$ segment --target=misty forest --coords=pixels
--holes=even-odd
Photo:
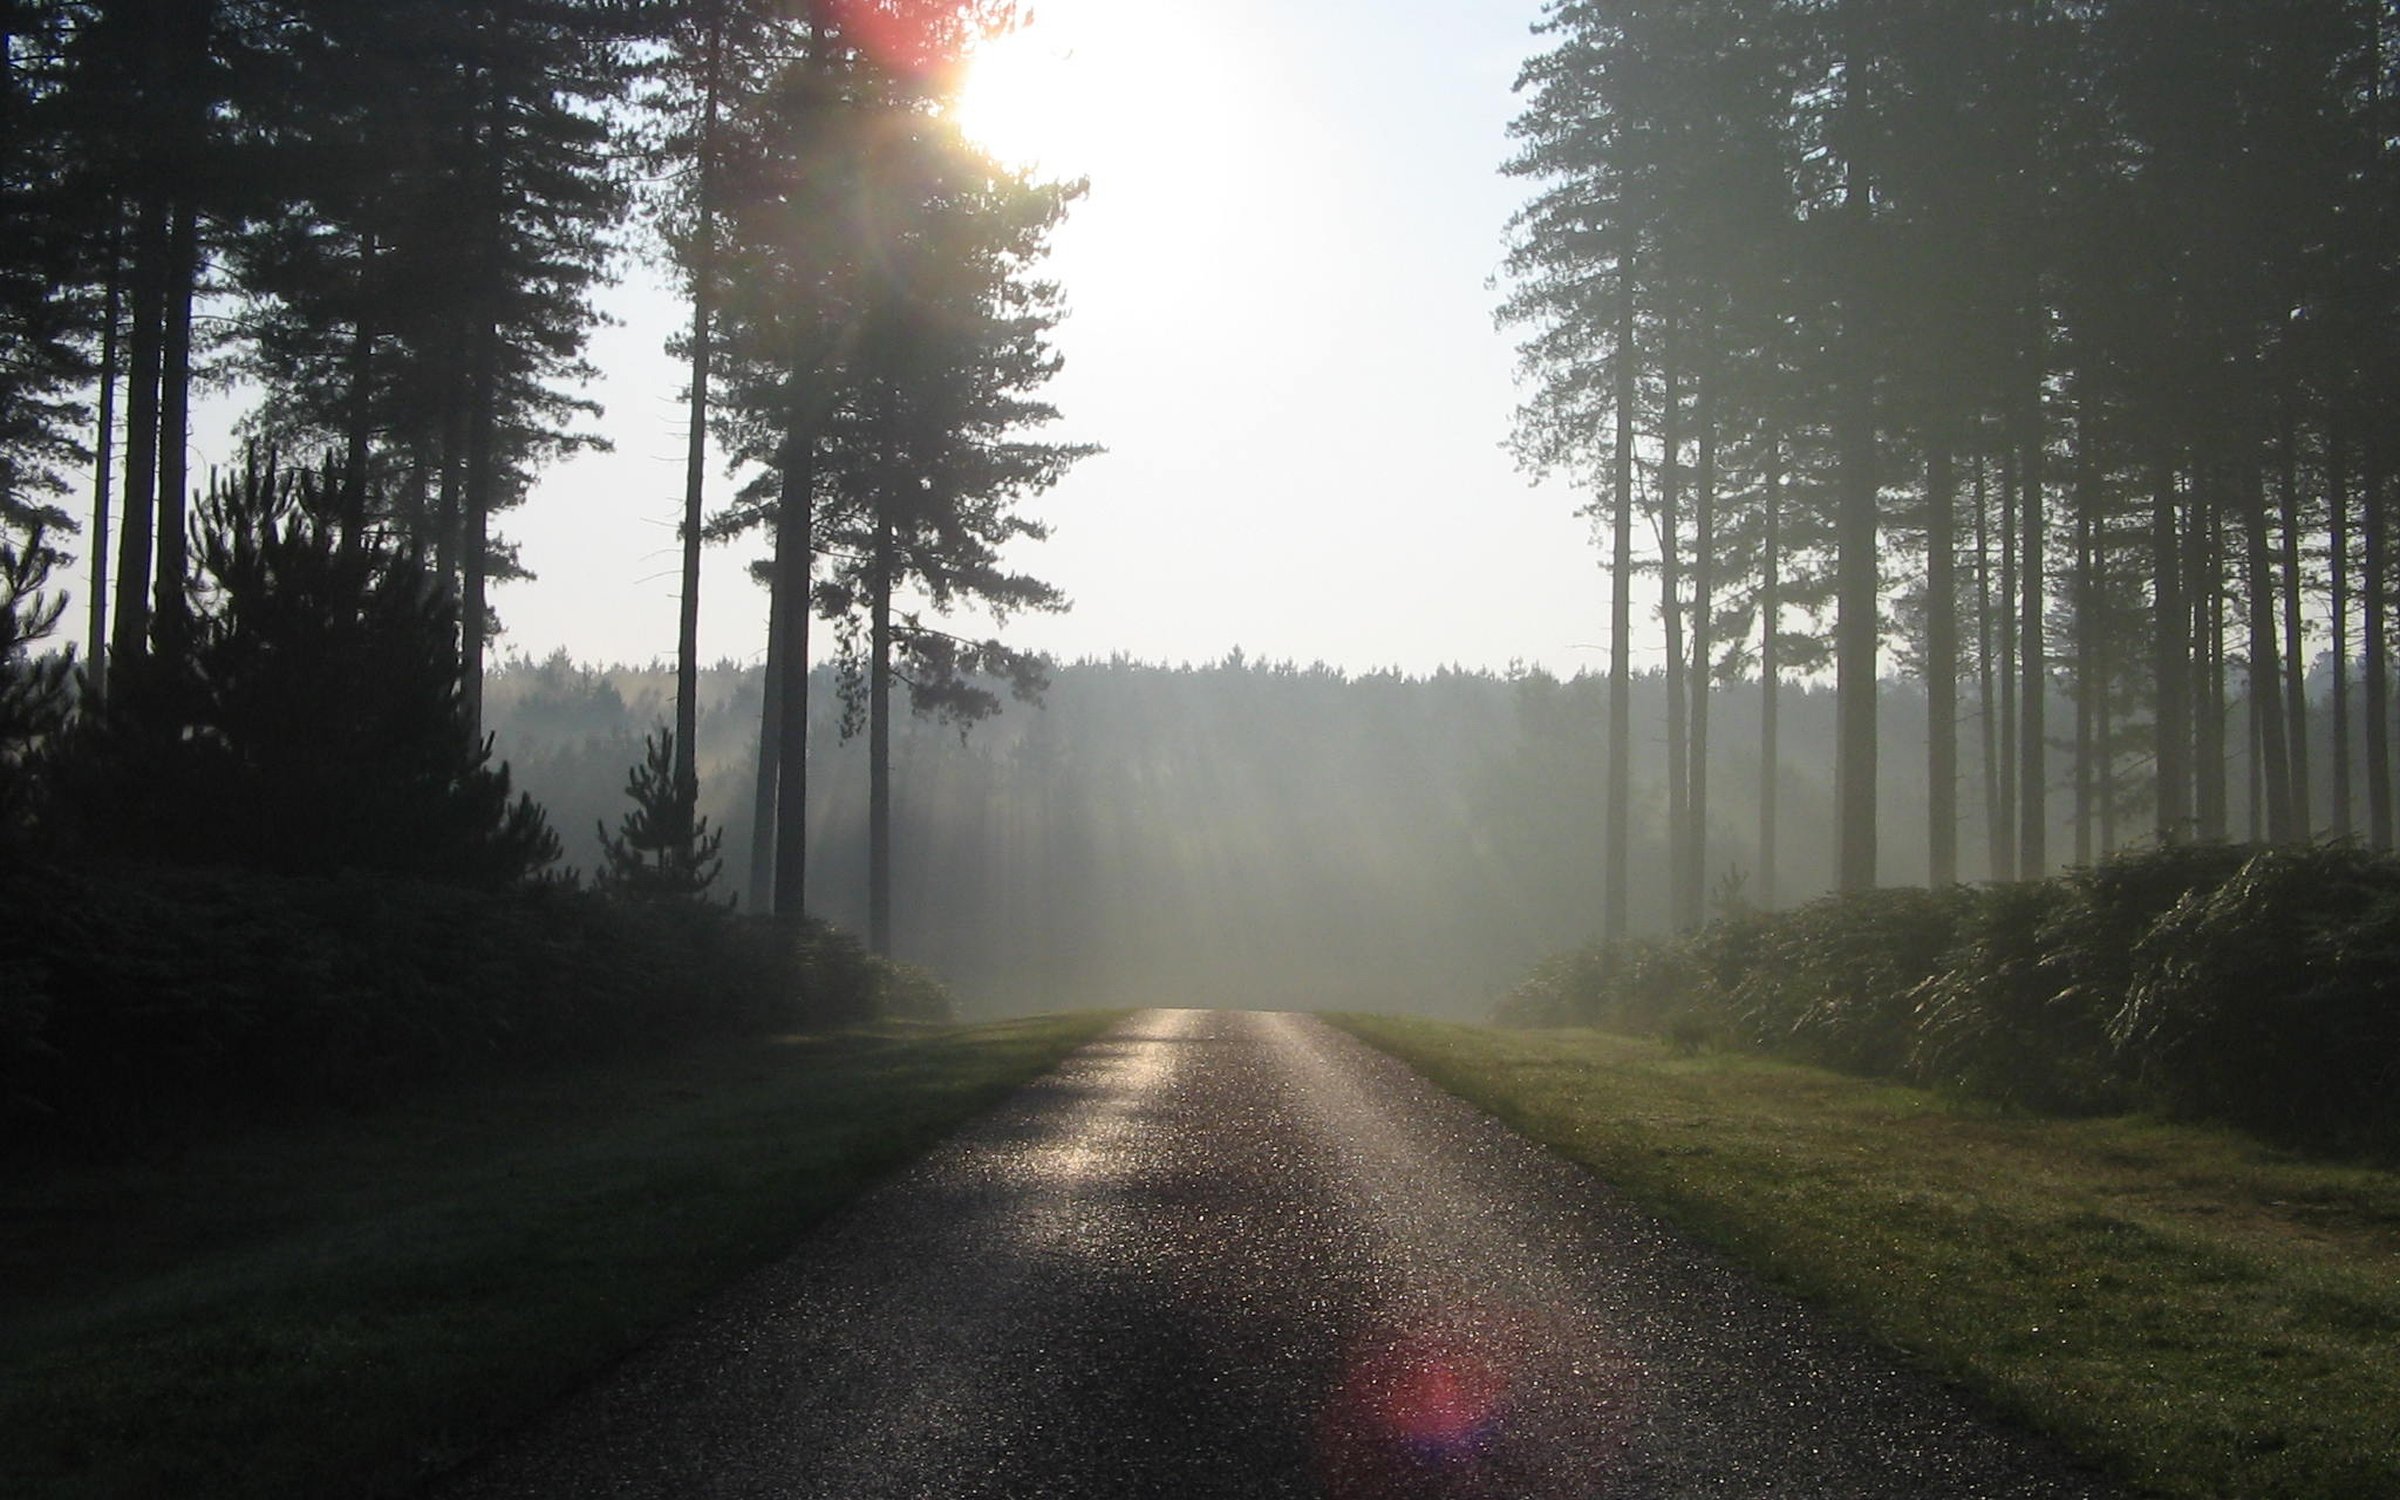
[[[1001,158],[953,107],[979,48],[1040,18],[992,0],[0,0],[0,1162],[110,1172],[228,1132],[310,1122],[776,1036],[822,1048],[974,1048],[943,1027],[1132,1006],[1347,1012],[1500,1024],[1565,1050],[1639,1037],[1678,1067],[1760,1056],[1921,1088],[1992,1118],[2197,1121],[2318,1160],[2389,1163],[2400,1142],[2400,913],[2393,645],[2400,577],[2400,4],[2361,0],[1545,0],[1522,45],[1500,173],[1519,207],[1492,231],[1491,336],[1515,351],[1515,423],[1488,434],[1528,482],[1565,483],[1589,524],[1598,639],[1585,670],[1044,654],[1011,628],[1071,606],[1043,571],[1044,497],[1101,449],[1066,437],[1052,387],[1075,290],[1049,259],[1092,184]],[[679,298],[677,630],[646,663],[525,652],[507,634],[524,507],[542,475],[624,433],[596,396],[600,293],[639,264]],[[976,1043],[998,1062],[830,1173],[866,1182],[1101,1027]],[[1960,1379],[2122,1479],[2203,1494],[2152,1459],[2187,1439],[2085,1433],[2075,1403],[1980,1373]],[[703,552],[738,553],[768,623],[737,658],[702,660]],[[1434,612],[1470,612],[1508,577],[1389,577]],[[194,464],[195,410],[239,401],[240,462]],[[1430,1062],[1388,1046],[1514,1123],[1453,1050]],[[2247,1493],[2337,1493],[2353,1454]],[[1664,1211],[1710,1225],[1734,1213],[1679,1178]],[[490,1409],[535,1410],[538,1372]],[[1482,524],[1462,493],[1435,525]]]

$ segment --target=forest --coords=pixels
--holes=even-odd
[[[1047,661],[958,620],[1065,606],[1015,561],[1043,529],[1023,508],[1089,450],[1043,439],[1063,294],[1040,262],[1082,189],[991,161],[943,113],[962,47],[1018,19],[1004,3],[561,0],[19,0],[0,23],[0,184],[16,231],[0,249],[0,520],[6,527],[0,829],[26,851],[315,871],[358,868],[740,897],[748,913],[832,916],[874,950],[968,975],[1000,1005],[1130,986],[1335,996],[1403,982],[1413,1004],[1491,984],[1540,951],[1880,885],[2034,878],[2149,843],[2392,841],[2392,353],[2399,295],[2393,5],[2355,0],[1951,6],[1920,0],[1553,1],[1535,27],[1504,172],[1524,187],[1494,292],[1519,351],[1518,460],[1584,486],[1611,609],[1607,671],[1585,678]],[[595,291],[628,254],[670,265],[689,299],[681,628],[669,677],[494,660],[495,588],[518,568],[503,523],[543,466],[609,433],[587,394]],[[750,537],[775,604],[761,672],[700,671],[698,549]],[[199,486],[185,462],[193,390],[213,381],[256,392],[250,464]],[[90,563],[85,656],[43,651],[65,608],[53,571]],[[421,735],[385,719],[407,680]]]
[[[0,270],[0,519],[8,526],[9,659],[25,704],[6,728],[11,776],[78,719],[100,738],[214,741],[230,734],[191,705],[210,691],[209,641],[275,626],[209,552],[236,535],[261,555],[305,532],[308,547],[438,596],[454,617],[459,731],[479,744],[495,585],[518,571],[501,522],[545,463],[608,439],[586,388],[595,290],[628,253],[664,258],[681,272],[690,301],[680,683],[655,825],[640,829],[635,862],[696,867],[703,833],[691,824],[698,549],[763,527],[775,540],[762,572],[777,600],[769,662],[808,661],[811,620],[826,626],[870,741],[888,737],[892,701],[968,723],[1040,681],[1033,657],[947,624],[965,604],[1001,613],[1058,608],[1057,591],[1000,560],[1004,545],[1041,529],[1016,509],[1083,452],[1039,439],[1060,291],[1034,273],[1049,231],[1080,190],[991,161],[943,114],[944,93],[971,38],[1011,24],[1010,6],[508,0],[358,6],[335,0],[114,0],[7,7],[0,179],[13,229]],[[215,379],[257,392],[246,473],[216,476],[197,505],[185,455],[195,383]],[[63,658],[35,668],[26,648],[57,624],[62,601],[44,586],[72,547],[93,561],[87,653],[73,689]],[[53,798],[53,833],[125,853],[155,837],[105,797]],[[713,512],[704,504],[710,436],[742,481]],[[799,918],[804,872],[779,870],[776,909]],[[67,475],[89,460],[89,497],[67,494]]]
[[[1677,927],[1702,915],[1722,705],[1756,700],[1764,764],[1779,763],[1778,689],[1830,677],[1837,694],[1835,884],[2037,875],[2137,842],[2333,836],[2392,846],[2393,356],[2400,289],[2394,7],[2355,0],[2089,0],[1966,7],[1899,0],[1662,4],[1556,0],[1521,75],[1510,171],[1528,194],[1511,228],[1501,318],[1518,333],[1525,394],[1514,440],[1525,464],[1581,477],[1613,580],[1604,903],[1613,935],[1632,920],[1634,807],[1628,767],[1634,579],[1653,579],[1665,638],[1670,884]],[[1928,803],[1920,854],[1877,820],[1894,753],[1920,759]],[[1902,747],[1878,724],[1882,680],[1920,684],[1926,732]]]
[[[0,871],[13,921],[37,940],[0,970],[0,1110],[84,1145],[157,1134],[181,1111],[377,1092],[457,1071],[724,1029],[942,1007],[941,996],[805,914],[799,829],[809,678],[781,666],[830,656],[846,719],[884,746],[896,705],[965,725],[1040,687],[1041,662],[951,618],[1058,608],[1057,591],[1000,558],[1042,529],[1018,509],[1084,451],[1042,439],[1060,290],[1036,271],[1050,232],[1081,190],[991,160],[944,110],[971,39],[1011,24],[1010,5],[604,0],[11,0],[0,23],[0,687]],[[597,289],[634,254],[673,267],[689,300],[680,632],[675,706],[627,761],[606,855],[570,890],[557,825],[496,756],[484,709],[498,585],[522,572],[502,524],[546,464],[609,439],[589,388]],[[721,837],[695,815],[699,549],[758,531],[773,539],[759,576],[775,597],[766,719],[781,820],[767,926],[691,900],[713,885]],[[243,462],[202,476],[188,465],[194,393],[215,387],[253,394]],[[870,770],[870,827],[889,827],[888,755]],[[82,654],[49,649],[70,603],[87,614]],[[870,897],[866,939],[888,949],[888,895]],[[711,444],[738,480],[708,505]],[[78,563],[93,585],[71,602],[56,581]]]

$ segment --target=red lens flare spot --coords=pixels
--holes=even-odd
[[[1338,1392],[1320,1415],[1318,1437],[1320,1467],[1330,1496],[1341,1497],[1421,1493],[1420,1485],[1438,1475],[1473,1469],[1500,1433],[1509,1405],[1510,1381],[1505,1369],[1463,1337],[1445,1334],[1411,1334],[1365,1353],[1351,1364]]]
[[[919,76],[943,74],[957,69],[968,39],[970,24],[966,6],[955,0],[823,0],[825,12],[841,35],[885,70]]]

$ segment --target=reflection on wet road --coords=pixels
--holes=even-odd
[[[463,1476],[450,1494],[830,1497],[2067,1495],[2097,1492],[2068,1467],[1625,1209],[1596,1184],[1339,1033],[1301,1016],[1151,1011],[1133,1019],[668,1339]]]

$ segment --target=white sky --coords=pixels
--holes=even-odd
[[[1535,0],[1040,0],[1036,18],[1059,61],[1041,129],[1063,169],[1088,173],[1093,189],[1061,229],[1051,267],[1072,312],[1057,337],[1067,365],[1049,392],[1066,417],[1051,435],[1108,447],[1031,507],[1055,532],[1017,559],[1072,597],[1071,613],[1012,621],[1009,638],[1065,658],[1116,653],[1167,662],[1215,660],[1237,645],[1254,658],[1329,662],[1354,671],[1536,663],[1564,674],[1602,664],[1607,586],[1575,495],[1558,482],[1532,487],[1503,450],[1513,404],[1511,337],[1490,321],[1504,225],[1521,189],[1498,173]],[[682,452],[681,376],[661,347],[686,315],[671,290],[638,262],[604,302],[616,320],[591,346],[615,451],[556,466],[503,525],[538,578],[497,591],[505,651],[539,657],[562,645],[583,662],[668,660],[674,655]],[[741,571],[763,539],[711,551],[702,594],[702,660],[756,660],[763,653],[765,598]],[[206,423],[194,435],[201,465],[231,456]],[[712,511],[734,484],[712,466]]]

